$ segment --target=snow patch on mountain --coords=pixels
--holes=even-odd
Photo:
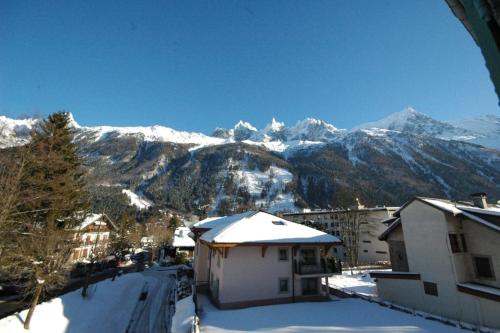
[[[293,174],[288,170],[272,165],[265,171],[249,168],[247,162],[241,162],[230,160],[228,169],[219,175],[219,179],[232,179],[239,191],[246,191],[251,197],[255,204],[255,208],[264,209],[270,212],[284,211],[293,212],[297,210],[293,193],[287,192],[286,187],[293,179]],[[212,212],[216,212],[224,200],[234,200],[234,196],[229,196],[224,193],[223,187],[221,187],[215,201],[212,205]],[[225,184],[222,180],[219,184]]]
[[[122,189],[122,193],[126,194],[129,199],[130,206],[131,205],[136,207],[140,210],[146,209],[153,205],[152,203],[143,197],[127,189]]]

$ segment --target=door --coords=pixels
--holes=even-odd
[[[302,295],[317,295],[318,293],[318,278],[303,278],[302,280],[301,278]]]

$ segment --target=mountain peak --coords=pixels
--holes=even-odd
[[[285,126],[284,122],[280,122],[278,121],[273,117],[271,121],[271,123],[267,124],[264,130],[265,133],[270,132],[277,132],[282,130],[286,127]]]
[[[242,120],[240,120],[234,127],[235,131],[237,129],[247,129],[253,131],[257,131],[257,129],[248,122],[246,122]]]

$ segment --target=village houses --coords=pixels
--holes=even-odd
[[[73,250],[72,259],[73,261],[82,260],[86,260],[104,249],[108,246],[111,233],[116,231],[117,229],[116,225],[104,214],[90,214],[75,230],[75,239],[79,239],[79,245]]]

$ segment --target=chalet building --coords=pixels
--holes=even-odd
[[[255,211],[224,217],[208,218],[197,223],[191,227],[196,242],[194,267],[196,288],[201,292],[208,291],[214,303],[221,308],[235,308],[259,305],[283,303],[307,300],[324,300],[328,298],[328,291],[321,288],[321,279],[332,275],[335,271],[334,263],[325,261],[325,255],[331,247],[340,242],[338,238],[312,228],[288,221],[262,211]]]
[[[468,323],[500,329],[500,205],[487,204],[484,194],[474,196],[474,203],[455,203],[447,200],[426,198],[416,198],[406,203],[395,213],[393,222],[379,238],[388,242],[393,272],[371,272],[372,277],[376,278],[379,297],[400,305]]]
[[[354,218],[359,219],[360,228],[358,246],[358,264],[368,264],[389,261],[389,252],[387,243],[379,240],[378,236],[388,227],[382,223],[389,219],[399,207],[391,207],[379,206],[369,208],[359,204],[348,209],[320,210],[306,211],[299,213],[287,213],[282,215],[282,218],[298,223],[310,226],[324,231],[343,240],[345,239],[343,232],[343,225]],[[341,244],[332,248],[331,254],[344,262],[348,259],[346,254]]]
[[[194,253],[195,243],[193,239],[188,234],[192,231],[187,227],[182,226],[175,229],[172,243],[172,247],[175,248],[176,253],[185,253],[187,256],[192,257]]]
[[[73,250],[72,259],[73,261],[90,259],[92,254],[107,248],[109,242],[110,234],[118,229],[116,226],[105,214],[90,214],[75,230],[75,239],[80,239],[80,245]]]

